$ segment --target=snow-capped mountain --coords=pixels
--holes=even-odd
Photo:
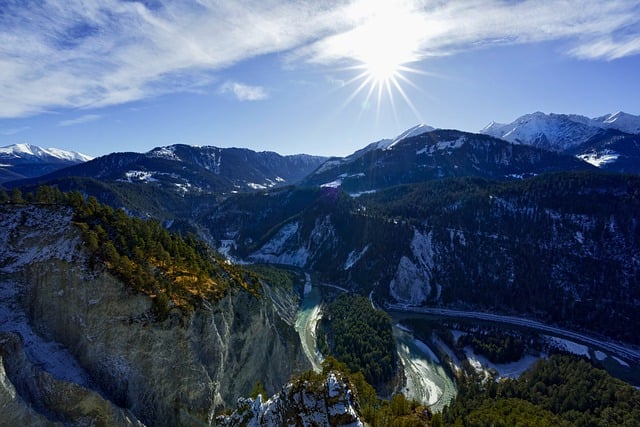
[[[346,191],[353,193],[376,190],[399,184],[413,183],[449,177],[474,176],[500,180],[520,178],[550,171],[571,170],[587,170],[593,168],[586,163],[571,156],[521,144],[514,144],[488,135],[467,133],[455,130],[430,130],[426,127],[419,126],[409,130],[388,144],[369,145],[367,150],[360,150],[347,158],[329,160],[302,182],[309,185],[340,186]]]
[[[565,151],[583,143],[606,129],[614,129],[625,133],[634,134],[640,133],[640,116],[619,112],[591,119],[580,115],[573,115],[536,112],[519,117],[511,123],[503,124],[492,122],[479,132],[503,139],[510,142],[537,146],[541,148],[557,151]]]
[[[530,145],[545,149],[572,154],[598,167],[612,171],[636,173],[640,171],[640,146],[637,141],[640,130],[640,117],[622,112],[618,112],[594,118],[589,118],[581,115],[553,114],[538,112],[521,116],[508,125],[492,122],[479,132],[519,144]]]
[[[377,148],[383,149],[387,148],[391,148],[400,141],[411,137],[418,136],[436,129],[425,124],[419,124],[402,132],[402,133],[392,140],[382,140],[385,141],[390,141],[386,144],[383,144],[382,141],[375,147]]]
[[[640,134],[640,116],[636,116],[622,112],[617,112],[612,114],[606,115],[593,119],[595,122],[602,123],[606,129],[614,129],[631,134]]]
[[[23,143],[0,147],[0,182],[5,182],[20,179],[37,177],[60,169],[65,167],[92,160],[92,157],[77,152],[64,150],[56,148],[43,148],[35,145]]]
[[[13,158],[27,160],[38,159],[46,161],[55,159],[65,161],[69,161],[77,163],[81,162],[85,162],[93,159],[93,157],[77,152],[64,150],[56,148],[44,148],[30,144],[22,143],[20,144],[15,144],[3,147],[0,147],[0,158],[4,160]]]

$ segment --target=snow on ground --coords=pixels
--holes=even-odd
[[[592,152],[578,155],[577,157],[597,167],[601,167],[609,163],[615,162],[619,158],[619,154],[608,150],[606,150],[600,153]]]
[[[88,376],[75,359],[61,344],[51,341],[47,341],[35,333],[28,322],[26,314],[18,302],[20,289],[18,284],[3,279],[0,283],[0,332],[11,332],[18,333],[22,339],[26,354],[32,362],[51,374],[58,379],[76,383],[86,386],[88,382]]]
[[[353,198],[356,198],[366,194],[370,194],[375,193],[378,191],[376,190],[365,190],[367,191],[363,191],[355,193],[349,193],[349,196]]]
[[[602,361],[606,359],[607,357],[608,356],[604,353],[598,350],[597,349],[594,353],[595,356],[598,361]]]
[[[528,369],[536,362],[542,358],[546,358],[547,354],[543,354],[540,356],[526,355],[518,361],[502,364],[493,363],[483,356],[475,354],[472,349],[473,348],[467,346],[464,349],[467,359],[474,369],[479,373],[486,373],[490,370],[494,370],[497,374],[499,378],[517,378]]]
[[[134,180],[148,182],[154,182],[158,180],[153,177],[153,172],[132,170],[125,173],[125,177],[127,178],[127,182],[131,182]]]
[[[451,150],[462,147],[467,139],[463,136],[454,140],[446,141],[440,141],[436,144],[432,144],[428,145],[421,149],[416,151],[416,155],[427,154],[432,154],[436,151]]]
[[[367,251],[369,249],[369,245],[366,245],[361,251],[356,253],[356,251],[354,250],[350,252],[343,268],[345,270],[347,270],[351,268],[354,264],[358,262]]]
[[[20,288],[19,284],[8,278],[8,274],[19,272],[25,266],[32,263],[56,259],[71,261],[76,254],[76,248],[79,242],[77,237],[69,236],[68,229],[71,218],[70,211],[58,210],[54,211],[35,207],[3,210],[0,216],[0,252],[0,332],[17,332],[22,338],[26,353],[30,360],[58,379],[86,385],[88,376],[68,351],[60,344],[45,340],[34,332],[28,322],[27,316],[19,302]]]
[[[579,344],[569,340],[557,337],[547,335],[543,335],[551,344],[556,346],[558,349],[563,350],[576,355],[583,356],[590,358],[589,349],[586,345]]]
[[[79,243],[79,237],[71,238],[67,232],[67,227],[71,220],[71,212],[60,210],[53,211],[34,207],[26,207],[26,208],[3,211],[0,217],[0,231],[0,273],[9,273],[18,271],[23,267],[34,262],[55,259],[71,261],[76,253],[75,249]],[[47,239],[43,240],[42,230],[47,230]]]
[[[321,185],[321,188],[337,188],[341,186],[342,182],[341,178],[336,180],[332,181]]]

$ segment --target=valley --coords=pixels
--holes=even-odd
[[[481,388],[484,378],[517,378],[539,361],[555,363],[555,353],[572,353],[636,386],[640,383],[640,342],[633,326],[640,321],[640,219],[640,176],[627,173],[637,135],[599,124],[586,130],[571,124],[575,118],[537,115],[521,122],[528,125],[547,120],[558,125],[560,138],[523,138],[536,132],[524,129],[516,142],[488,135],[418,126],[395,138],[374,143],[346,157],[334,158],[179,145],[157,148],[145,153],[116,153],[63,168],[43,176],[1,183],[0,294],[4,353],[0,354],[10,379],[2,398],[25,416],[76,423],[78,415],[69,408],[56,408],[42,387],[17,374],[25,363],[44,377],[76,384],[75,395],[103,408],[96,416],[149,425],[189,425],[190,418],[214,425],[213,417],[231,410],[239,397],[253,414],[275,411],[282,420],[304,409],[291,402],[296,392],[311,393],[309,404],[324,407],[316,391],[331,386],[344,399],[345,416],[354,421],[348,389],[352,381],[364,390],[364,417],[396,408],[414,421],[429,414],[444,414],[469,397],[469,380]],[[491,354],[527,340],[517,359],[491,362]],[[548,150],[543,141],[565,141],[576,128],[587,139]],[[343,295],[355,297],[334,312],[335,319],[326,318],[327,309]],[[348,364],[362,375],[340,382],[338,371]],[[607,165],[584,161],[587,152],[594,157],[609,155]],[[334,351],[346,360],[327,363],[325,357]],[[269,394],[257,400],[247,397],[254,388]],[[346,324],[336,321],[354,313],[364,313]],[[488,345],[472,347],[491,335]]]

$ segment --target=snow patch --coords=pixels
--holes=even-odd
[[[356,198],[361,196],[362,195],[375,193],[378,191],[376,190],[368,190],[364,191],[355,193],[349,193],[349,196],[353,198]]]
[[[420,124],[408,129],[399,135],[385,146],[380,144],[378,148],[387,149],[391,149],[399,142],[403,140],[411,137],[418,136],[436,129],[432,127],[424,124]]]
[[[343,269],[346,270],[350,269],[354,264],[358,262],[367,251],[368,250],[370,245],[366,245],[360,252],[356,252],[355,250],[351,251],[348,256],[344,266]]]
[[[321,185],[321,188],[337,188],[341,186],[342,185],[342,181],[341,179],[337,179],[337,180],[332,181]]]
[[[545,338],[553,345],[560,349],[576,355],[583,356],[590,358],[589,349],[587,346],[580,344],[574,342],[566,339],[545,335]]]
[[[149,153],[150,156],[159,158],[163,158],[171,160],[182,161],[175,153],[175,146],[163,146],[165,147],[160,147],[153,150]]]
[[[157,182],[157,179],[153,178],[153,172],[145,171],[140,171],[133,170],[125,172],[126,182],[130,183],[134,181],[153,182]]]
[[[535,363],[542,358],[546,357],[545,353],[540,356],[526,355],[518,361],[501,364],[497,364],[490,361],[484,356],[475,354],[470,347],[465,347],[464,349],[467,359],[476,372],[486,375],[491,371],[493,371],[497,374],[497,378],[510,378],[514,379],[519,377]]]
[[[593,165],[600,168],[607,164],[615,162],[619,157],[619,153],[614,152],[610,150],[605,150],[601,152],[592,152],[581,154],[576,156],[584,161]]]
[[[278,231],[274,237],[249,257],[252,260],[270,263],[277,263],[302,267],[306,264],[310,255],[306,247],[296,247],[293,245],[286,246],[290,240],[294,239],[298,231],[300,225],[297,221],[285,225]]]

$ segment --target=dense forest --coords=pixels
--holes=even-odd
[[[628,384],[612,377],[603,370],[595,367],[586,360],[567,355],[556,355],[547,360],[543,359],[517,379],[480,382],[470,378],[460,384],[458,396],[441,414],[436,415],[432,421],[433,427],[443,425],[484,427],[531,426],[640,426],[640,392]]]
[[[67,206],[73,209],[73,221],[82,231],[84,248],[88,251],[93,268],[105,268],[120,279],[134,292],[147,294],[153,298],[154,313],[159,320],[165,319],[172,306],[189,311],[205,300],[216,302],[232,288],[244,288],[257,295],[259,291],[259,278],[256,273],[228,263],[192,234],[185,236],[170,232],[157,221],[131,217],[121,209],[114,209],[107,205],[100,204],[94,196],[86,198],[79,192],[62,193],[56,187],[38,187],[35,194],[29,193],[23,196],[20,190],[16,189],[9,195],[5,193],[0,194],[0,201],[14,204],[31,203],[43,205],[56,205]]]
[[[639,335],[625,325],[640,323],[640,312],[636,309],[640,301],[640,270],[634,256],[640,244],[640,229],[636,214],[640,211],[640,178],[636,176],[573,172],[546,174],[520,181],[494,182],[479,178],[448,179],[419,184],[399,186],[358,198],[368,217],[395,221],[399,230],[415,228],[439,245],[434,252],[434,267],[431,272],[431,290],[441,287],[436,304],[464,306],[513,314],[524,314],[574,329],[587,330],[630,343],[639,343]],[[370,277],[369,282],[381,279]]]
[[[326,355],[331,355],[344,363],[352,372],[362,372],[368,382],[377,386],[388,382],[395,376],[397,368],[396,349],[390,317],[384,312],[373,308],[370,301],[363,296],[352,294],[341,294],[336,300],[326,306],[317,334],[320,351]]]

